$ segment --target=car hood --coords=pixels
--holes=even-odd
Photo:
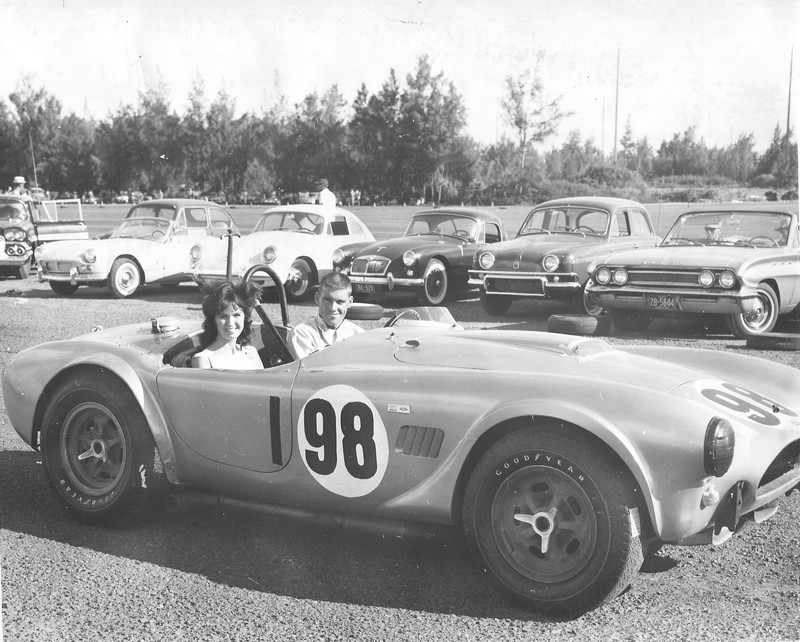
[[[516,261],[523,260],[535,261],[548,254],[561,255],[579,246],[593,246],[607,242],[605,237],[585,236],[578,234],[536,234],[517,238],[490,246],[487,250],[492,252],[498,260]]]
[[[88,249],[92,248],[98,253],[113,253],[132,252],[135,248],[146,247],[156,247],[160,241],[125,238],[113,239],[95,239],[51,242],[43,245],[39,255],[39,260],[73,260]]]
[[[759,248],[736,246],[661,246],[657,248],[628,251],[617,255],[608,263],[612,265],[687,268],[695,267],[736,269],[748,261],[770,255],[779,255],[788,252],[785,248],[778,249],[770,248]]]
[[[391,259],[397,259],[406,251],[413,250],[425,253],[433,253],[445,247],[464,245],[464,241],[451,237],[435,235],[411,235],[372,243],[362,248],[357,252],[356,257],[376,255]]]

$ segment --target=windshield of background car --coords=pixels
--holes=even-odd
[[[679,218],[667,234],[662,245],[740,245],[758,247],[786,247],[788,239],[791,221],[791,216],[787,214],[768,212],[705,212],[703,213],[688,213]]]
[[[576,233],[588,235],[604,235],[609,221],[609,215],[607,211],[588,208],[548,208],[532,210],[520,228],[517,236],[547,233]]]
[[[264,231],[283,231],[304,232],[316,234],[323,234],[325,227],[325,219],[321,216],[314,213],[300,212],[274,212],[264,214],[257,223],[253,231],[255,232]]]
[[[23,221],[28,220],[28,212],[23,204],[16,202],[8,202],[0,204],[0,220],[13,221]]]
[[[161,205],[145,204],[143,205],[137,205],[130,210],[126,218],[128,219],[137,218],[164,218],[172,221],[176,216],[176,210],[175,206]]]
[[[134,238],[138,239],[160,241],[167,235],[171,222],[170,220],[151,218],[138,218],[126,219],[112,233],[109,238]]]
[[[477,239],[477,231],[478,225],[476,220],[465,216],[443,213],[437,214],[423,214],[412,217],[404,236],[435,234],[473,240]]]

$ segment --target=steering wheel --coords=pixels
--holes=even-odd
[[[457,230],[453,233],[453,237],[454,236],[468,240],[472,238],[471,237],[468,231],[464,230]]]
[[[384,327],[390,327],[395,325],[402,317],[407,316],[415,320],[420,320],[421,318],[419,314],[415,309],[411,308],[405,308],[397,313],[391,318],[387,321]]]
[[[160,239],[164,237],[165,235],[163,231],[161,230],[155,230],[151,233],[151,237],[154,239]]]
[[[774,239],[770,237],[761,235],[757,235],[749,239],[747,242],[748,245],[753,243],[755,241],[767,241],[770,245],[768,246],[774,247],[778,247],[779,243]]]

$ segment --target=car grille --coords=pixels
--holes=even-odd
[[[350,273],[358,275],[383,275],[389,267],[389,260],[382,257],[364,257],[355,259],[353,262]]]
[[[490,293],[522,294],[544,296],[544,291],[543,281],[540,279],[506,279],[486,276],[484,283],[485,290]]]
[[[43,272],[51,274],[69,274],[74,264],[72,262],[54,261],[39,262]]]
[[[690,286],[701,287],[698,282],[699,271],[674,271],[660,270],[628,269],[628,284],[634,286],[638,285],[643,286],[661,286],[665,287],[674,286]]]

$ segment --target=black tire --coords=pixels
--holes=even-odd
[[[758,300],[761,305],[760,312],[749,316],[739,313],[727,317],[729,329],[738,339],[749,339],[755,336],[767,334],[772,331],[776,324],[778,319],[779,304],[777,295],[772,287],[766,283],[760,283],[757,289]]]
[[[27,279],[30,274],[31,266],[30,260],[22,265],[17,267],[13,268],[13,274],[16,279],[22,280]]]
[[[647,328],[652,322],[652,316],[646,313],[632,312],[615,312],[610,314],[613,324],[617,329],[623,332],[632,332],[641,331]]]
[[[592,282],[588,280],[574,297],[573,306],[578,313],[593,316],[601,316],[606,315],[605,309],[593,300],[589,292],[587,292],[587,288]]]
[[[134,261],[128,258],[118,258],[113,262],[108,278],[108,288],[112,295],[119,299],[127,298],[134,295],[141,285],[142,279],[138,267]]]
[[[486,294],[482,288],[480,294],[480,302],[485,312],[491,316],[502,316],[508,311],[512,303],[512,298],[508,296]]]
[[[800,350],[800,333],[767,333],[769,334],[758,335],[748,338],[746,342],[747,347],[752,349],[785,351],[793,351]]]
[[[298,258],[292,264],[290,271],[290,275],[285,285],[285,290],[288,301],[299,302],[309,298],[316,283],[316,275],[313,269],[305,259]]]
[[[433,306],[438,306],[445,302],[449,294],[449,275],[446,267],[442,262],[437,259],[431,259],[426,266],[423,276],[423,285],[420,294],[420,300],[424,305]]]
[[[42,451],[44,467],[51,489],[61,504],[80,521],[93,524],[109,524],[128,521],[142,512],[157,494],[160,482],[154,471],[156,458],[154,441],[141,409],[127,386],[105,371],[84,369],[75,371],[63,379],[48,396],[49,400],[42,422]]]
[[[580,335],[599,336],[608,334],[610,330],[611,322],[607,315],[599,316],[593,316],[584,314],[576,315],[568,315],[551,315],[547,321],[547,328],[548,332]]]
[[[347,311],[346,318],[354,320],[378,320],[382,318],[384,314],[384,308],[381,306],[376,304],[360,303],[352,303]]]
[[[57,281],[49,281],[49,284],[52,290],[57,294],[61,296],[71,296],[77,291],[79,287],[77,284],[73,284],[69,282]]]
[[[642,544],[637,532],[633,532],[631,511],[635,508],[634,492],[629,474],[610,456],[603,456],[591,439],[563,426],[521,429],[500,439],[483,454],[471,474],[465,491],[463,521],[466,537],[493,581],[503,593],[530,608],[547,614],[574,615],[588,611],[614,598],[628,586],[637,573],[643,561]]]

